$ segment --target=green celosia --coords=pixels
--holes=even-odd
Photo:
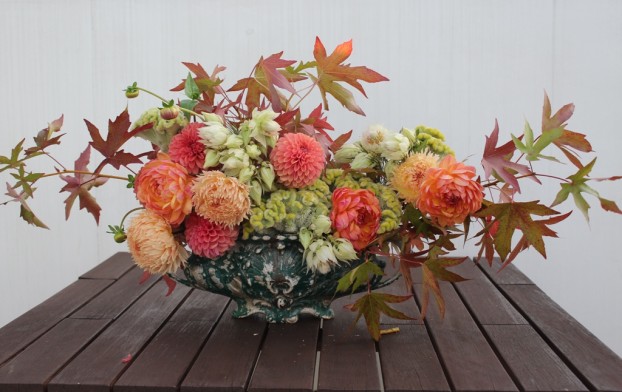
[[[135,129],[146,124],[152,123],[152,127],[136,135],[147,140],[156,145],[164,152],[168,152],[168,148],[171,140],[176,134],[188,124],[188,121],[185,116],[180,114],[175,118],[170,120],[166,120],[161,117],[159,108],[151,108],[143,113],[137,121],[133,124],[131,129]]]
[[[421,125],[415,128],[415,136],[417,140],[417,143],[415,148],[416,152],[424,152],[426,149],[442,156],[450,154],[454,154],[453,150],[449,146],[445,144],[445,136],[440,130]]]

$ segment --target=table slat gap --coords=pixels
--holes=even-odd
[[[441,365],[445,379],[451,391],[455,391],[456,389],[453,381],[444,358],[442,355],[434,334],[431,332],[428,320],[427,318],[423,318],[422,321],[428,335],[433,348],[440,365]],[[413,290],[413,297],[418,307],[421,311],[421,306],[420,299],[415,293],[414,287]]]
[[[0,329],[0,339],[3,339],[3,344],[0,348],[0,368],[22,352],[75,311],[83,306],[113,284],[114,280],[99,280],[85,281],[77,280],[58,292],[43,302],[7,324]],[[85,294],[84,302],[78,303],[72,308],[71,306],[66,310],[62,309],[67,305],[67,301],[62,301],[59,305],[53,303],[69,293],[82,289],[80,286],[87,286],[83,288],[93,291]],[[35,327],[38,322],[41,322],[41,326],[31,332],[28,337],[28,330],[24,333],[20,332],[25,328],[27,330],[30,328]],[[50,310],[42,311],[46,306],[55,309],[58,314],[50,316]],[[38,320],[39,313],[44,314],[43,321]],[[14,347],[3,353],[11,345],[7,342],[13,342]],[[25,319],[27,327],[18,325],[24,322]],[[5,340],[3,334],[9,334],[9,338]],[[17,336],[10,336],[14,329],[19,332],[13,332],[13,335],[17,334]],[[80,296],[69,296],[72,298],[77,298]],[[34,322],[28,318],[35,318]],[[28,339],[25,343],[23,339]]]
[[[492,340],[488,333],[483,327],[475,313],[469,303],[465,299],[460,290],[456,289],[457,283],[451,283],[457,295],[460,299],[481,333],[497,358],[509,376],[517,387],[522,388],[522,384],[517,376],[509,365]],[[512,304],[514,307],[516,306]]]
[[[161,331],[166,326],[169,321],[177,311],[186,301],[190,296],[193,290],[194,289],[189,289],[182,299],[178,302],[171,312],[165,318],[151,335],[142,345],[135,353],[132,353],[132,358],[127,366],[122,369],[112,380],[110,384],[111,388],[109,389],[114,390],[114,386],[121,377],[130,369],[132,365],[145,349]]]
[[[244,385],[244,389],[245,391],[249,390],[250,384],[251,386],[251,381],[256,370],[264,348],[264,344],[266,340],[269,330],[269,323],[263,331],[262,337],[259,344],[259,350],[254,360],[254,362],[248,375],[246,381]]]
[[[508,290],[514,287],[519,287],[521,286],[512,283],[504,284],[497,283],[497,281],[492,277],[490,275],[483,266],[479,266],[486,274],[490,280],[506,298],[521,314],[529,323],[537,333],[563,362],[574,374],[581,382],[591,390],[599,391],[603,389],[594,384],[579,368],[547,334],[537,322],[519,305]],[[524,285],[529,287],[530,290],[537,290],[542,291],[534,284]],[[585,328],[569,315],[568,315],[572,320],[582,328]],[[554,304],[560,306],[555,303],[545,294],[543,294],[546,298]],[[622,386],[622,381],[620,383]]]

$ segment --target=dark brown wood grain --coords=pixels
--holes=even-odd
[[[494,285],[480,269],[469,259],[458,266],[450,268],[452,271],[470,280],[455,284],[454,286],[472,313],[476,320],[481,325],[508,324],[527,324],[527,322],[514,307]]]
[[[345,297],[334,302],[332,306],[335,311],[335,318],[331,320],[325,320],[323,324],[318,383],[318,391],[380,391],[381,384],[377,362],[376,349],[374,342],[369,335],[363,320],[353,326],[355,313],[343,309],[343,305],[352,302],[356,299]]]
[[[144,272],[139,267],[134,268],[112,284],[103,292],[71,316],[73,318],[102,319],[113,319],[117,317],[126,309],[141,295],[149,289],[158,279],[159,277],[153,276],[143,283],[139,283]],[[166,294],[166,289],[163,289],[162,295]]]
[[[450,388],[425,326],[423,324],[411,325],[384,325],[383,328],[398,327],[399,332],[382,336],[379,342],[379,353],[385,391],[389,392],[410,391],[450,391]]]
[[[180,286],[168,298],[164,294],[166,290],[164,283],[160,281],[116,320],[58,374],[50,382],[47,390],[51,392],[88,390],[93,391],[109,391],[112,384],[130,364],[122,362],[127,355],[137,356],[143,347],[189,292],[189,288]]]
[[[533,324],[570,364],[571,369],[580,374],[582,381],[597,390],[602,391],[622,391],[622,359],[607,347],[585,328],[548,297],[544,292],[534,285],[500,285],[501,289],[519,306]]]
[[[244,391],[248,383],[258,356],[267,326],[266,322],[258,316],[251,316],[245,319],[235,319],[231,317],[231,311],[237,306],[233,302],[227,309],[182,383],[180,391]]]
[[[524,391],[584,391],[588,390],[564,363],[542,339],[530,325],[485,325],[484,329],[499,352]]]
[[[129,253],[125,252],[118,252],[107,259],[92,269],[81,276],[80,279],[118,279],[131,269],[134,265],[134,264]]]
[[[109,320],[87,320],[65,319],[58,324],[13,359],[0,368],[0,391],[17,392],[44,391],[47,381],[66,363],[94,338],[108,324]]]
[[[426,318],[426,322],[448,374],[451,384],[456,391],[517,391],[518,389],[506,371],[477,325],[453,288],[449,283],[443,282],[441,286],[446,305],[446,311],[444,319],[440,317],[435,304],[431,304],[429,313]],[[420,299],[421,291],[421,286],[416,284],[416,294]]]
[[[313,390],[314,373],[317,349],[317,344],[320,326],[320,320],[308,317],[301,317],[297,324],[270,324],[263,347],[251,380],[248,390],[255,392],[286,391],[295,391],[300,392]]]
[[[510,264],[502,268],[502,264],[499,258],[494,258],[491,267],[486,260],[480,260],[478,264],[481,269],[487,274],[492,281],[498,284],[532,284],[534,283],[513,264]]]
[[[111,284],[113,280],[80,280],[73,283],[50,298],[0,329],[0,365],[10,358],[81,306],[86,303]]]
[[[133,361],[130,367],[114,385],[114,391],[126,392],[149,391],[176,391],[187,371],[209,334],[220,317],[229,300],[225,297],[200,290],[194,290],[152,341],[148,345]]]

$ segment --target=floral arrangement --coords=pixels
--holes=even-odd
[[[34,137],[34,145],[24,149],[24,139],[6,156],[0,156],[0,172],[9,171],[14,183],[7,183],[7,196],[20,204],[20,216],[30,224],[46,227],[26,202],[34,196],[35,184],[47,177],[58,176],[65,183],[61,190],[68,194],[65,204],[68,218],[75,201],[98,221],[101,208],[91,192],[111,179],[126,181],[140,204],[126,228],[125,220],[109,227],[117,242],[127,241],[133,260],[149,274],[162,274],[172,290],[174,283],[168,276],[185,265],[190,253],[212,260],[227,253],[238,241],[255,236],[295,235],[305,249],[302,260],[310,273],[325,275],[355,260],[363,260],[340,279],[337,291],[352,291],[370,286],[371,279],[384,274],[381,268],[369,261],[371,255],[386,256],[398,265],[407,287],[412,287],[411,269],[420,267],[423,272],[422,314],[427,308],[432,293],[442,314],[445,308],[438,280],[458,282],[463,278],[447,269],[465,260],[448,256],[456,240],[475,240],[489,264],[496,255],[507,265],[530,246],[546,257],[544,238],[557,236],[551,227],[569,216],[552,209],[572,195],[578,209],[587,217],[589,206],[583,194],[597,197],[603,209],[622,214],[615,202],[603,198],[587,183],[593,180],[617,180],[621,177],[595,179],[588,177],[597,159],[584,164],[581,155],[593,151],[585,135],[565,129],[575,107],[569,103],[554,114],[545,95],[541,132],[535,133],[527,123],[524,133],[500,145],[498,125],[486,139],[481,172],[458,159],[439,130],[423,126],[392,131],[375,124],[364,131],[360,140],[350,141],[352,131],[335,137],[323,110],[328,110],[331,97],[352,112],[363,115],[347,85],[366,95],[361,82],[374,83],[389,79],[366,67],[344,64],[352,52],[351,41],[341,44],[329,56],[320,40],[316,39],[312,62],[285,60],[282,52],[260,59],[249,75],[226,89],[220,75],[226,68],[217,66],[210,74],[199,64],[184,63],[190,72],[172,91],[183,92],[186,97],[168,100],[134,83],[125,89],[126,98],[136,98],[140,93],[153,95],[160,103],[131,123],[127,109],[109,123],[106,139],[95,125],[85,120],[91,141],[70,170],[49,154],[51,147],[60,143],[63,116],[51,123]],[[378,340],[380,312],[397,318],[409,318],[388,305],[409,298],[368,290],[349,308],[365,319],[372,336]],[[521,180],[540,182],[545,178],[561,184],[558,195],[548,206],[536,200],[521,201]],[[534,164],[541,160],[560,161],[543,153],[556,148],[577,171],[563,179],[536,170]],[[52,158],[55,170],[45,173],[30,171],[27,162],[36,157]],[[324,102],[308,113],[300,105],[313,89],[318,89]],[[147,139],[147,150],[139,153],[124,151],[124,144],[133,137]],[[103,157],[94,170],[87,169],[94,149]],[[126,175],[108,174],[110,169],[127,171]]]

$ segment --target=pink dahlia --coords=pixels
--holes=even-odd
[[[198,129],[205,125],[202,123],[189,123],[181,132],[173,137],[169,147],[169,153],[171,160],[184,166],[190,174],[198,174],[203,167],[205,159],[205,145],[200,140]]]
[[[191,214],[185,221],[185,235],[187,243],[195,254],[212,259],[222,255],[234,245],[239,233],[239,226],[231,227],[232,228],[214,223],[195,214]]]
[[[281,137],[276,144],[270,155],[270,160],[281,183],[290,188],[301,188],[313,184],[320,176],[325,164],[325,157],[323,149],[319,142],[309,136],[299,133],[288,133]]]

